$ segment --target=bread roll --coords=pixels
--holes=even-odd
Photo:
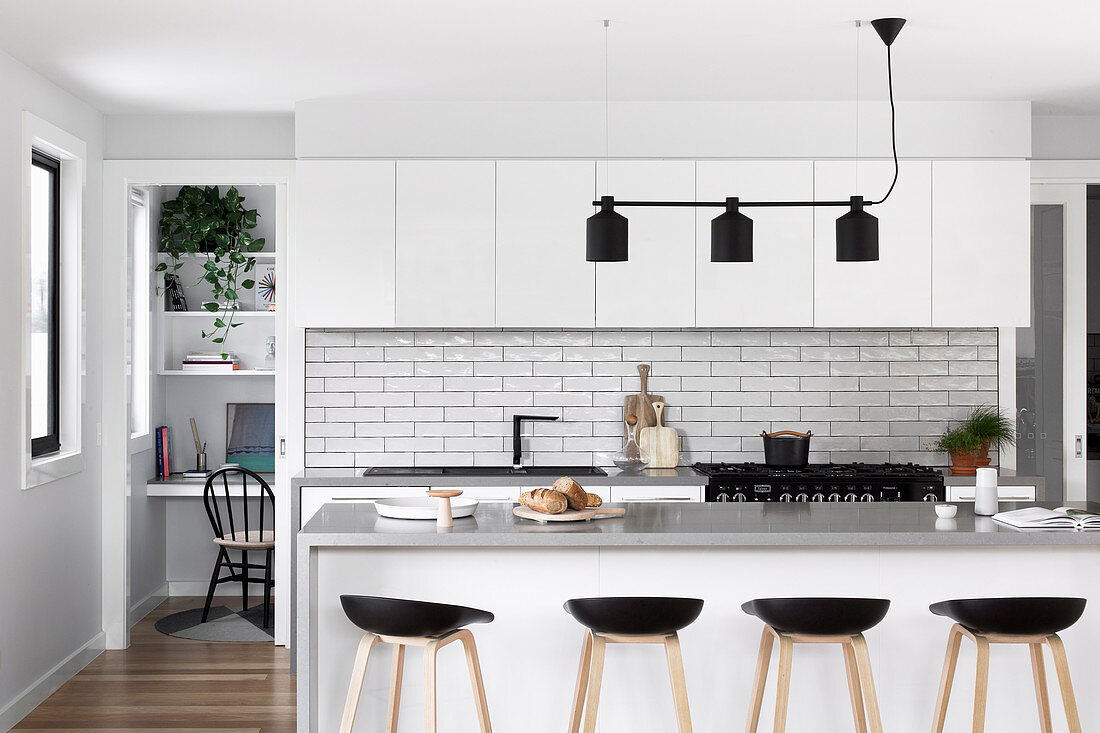
[[[576,510],[580,510],[587,507],[587,495],[583,488],[575,480],[570,477],[561,477],[554,482],[552,489],[560,492],[566,496],[570,509]]]
[[[596,508],[601,506],[603,502],[602,498],[598,494],[586,493],[586,508]]]
[[[569,505],[567,497],[560,492],[552,489],[539,488],[531,491],[523,492],[518,499],[521,504],[539,512],[550,514],[559,514],[565,511]]]

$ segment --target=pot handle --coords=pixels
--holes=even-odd
[[[761,437],[772,437],[784,435],[788,435],[805,438],[810,438],[813,432],[801,433],[795,431],[785,430],[772,433],[762,432]]]

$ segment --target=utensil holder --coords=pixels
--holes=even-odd
[[[207,455],[204,451],[196,454],[196,471],[203,472],[207,470]]]

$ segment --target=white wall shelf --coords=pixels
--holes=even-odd
[[[215,317],[222,312],[215,313],[203,310],[194,311],[190,310],[188,311],[166,311],[162,314],[167,318],[211,318]],[[234,318],[244,317],[251,318],[263,317],[274,318],[276,314],[274,311],[264,311],[238,310],[233,313]]]
[[[209,371],[187,371],[180,369],[164,369],[157,372],[161,376],[192,376],[215,377],[247,377],[258,376],[275,377],[275,370],[244,369],[229,372]]]

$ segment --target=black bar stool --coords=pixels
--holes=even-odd
[[[429,602],[369,596],[341,595],[341,602],[346,615],[357,626],[365,631],[358,647],[339,733],[351,733],[371,649],[379,642],[393,645],[393,650],[386,732],[395,733],[397,729],[405,648],[409,646],[424,647],[426,733],[435,733],[437,724],[436,697],[436,656],[439,649],[455,641],[461,641],[464,647],[474,693],[481,733],[491,733],[489,715],[477,651],[472,633],[464,627],[470,624],[492,622],[495,616],[490,612],[467,607]]]
[[[1049,646],[1055,667],[1070,733],[1080,733],[1081,726],[1064,646],[1057,632],[1075,624],[1084,611],[1086,600],[1078,598],[1042,597],[1010,597],[948,600],[933,604],[929,608],[932,613],[950,618],[955,621],[950,633],[936,707],[933,732],[942,733],[962,637],[968,637],[976,645],[976,669],[972,732],[981,733],[985,726],[990,644],[1028,644],[1030,648],[1034,682],[1041,729],[1045,733],[1052,731],[1042,646]]]
[[[604,597],[573,599],[564,604],[565,610],[588,629],[585,634],[569,729],[570,733],[578,733],[583,715],[585,733],[595,733],[606,643],[637,644],[662,644],[665,648],[679,733],[692,732],[682,657],[677,632],[695,621],[701,612],[704,603],[701,599],[654,597]]]
[[[761,640],[747,728],[748,733],[755,733],[758,726],[773,643],[779,641],[779,656],[775,713],[773,727],[774,733],[782,733],[786,726],[793,648],[794,643],[836,643],[842,646],[855,726],[858,733],[867,733],[869,720],[871,733],[882,733],[882,722],[873,680],[869,653],[863,632],[875,626],[885,617],[890,605],[890,600],[854,598],[770,598],[753,600],[741,605],[744,611],[761,619],[765,624]]]

